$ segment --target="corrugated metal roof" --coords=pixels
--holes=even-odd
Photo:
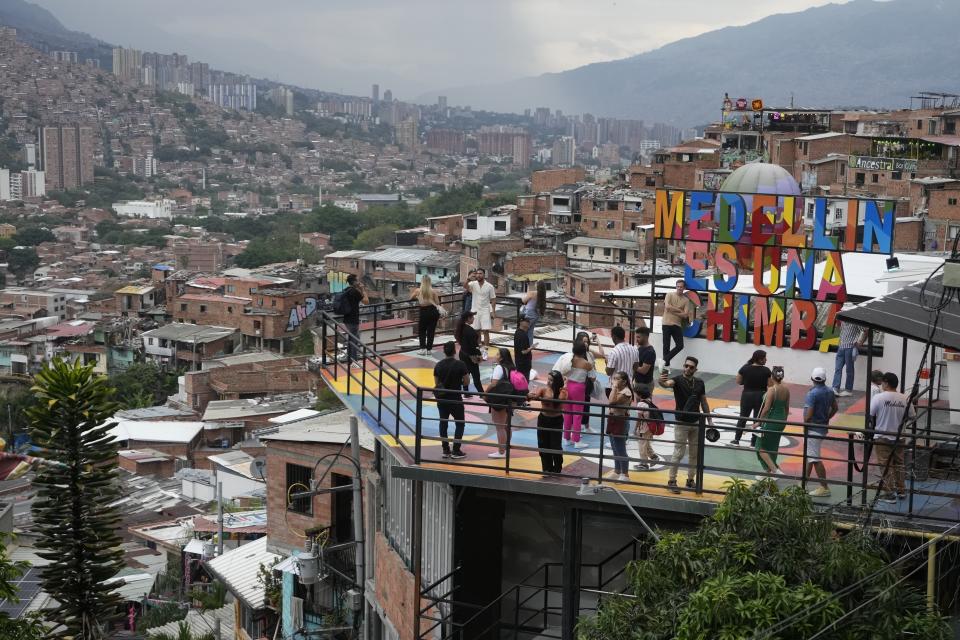
[[[129,285],[119,289],[114,292],[116,294],[144,295],[154,290],[154,286],[141,286]]]
[[[352,414],[349,410],[329,413],[283,425],[275,432],[260,436],[260,440],[269,440],[322,443],[329,444],[342,444],[348,441],[350,433],[349,419]],[[376,439],[361,420],[359,430],[360,446],[373,452]]]
[[[199,343],[210,342],[227,337],[239,331],[235,328],[205,325],[197,325],[182,323],[173,323],[142,333],[142,337],[173,340],[178,342]]]
[[[146,421],[118,420],[115,426],[111,428],[110,434],[114,440],[121,441],[134,440],[152,442],[190,443],[202,430],[205,423],[190,421]]]
[[[568,245],[576,245],[597,247],[606,248],[631,249],[639,249],[639,241],[634,241],[600,238],[593,238],[583,236],[576,237],[564,243]]]
[[[827,132],[825,133],[815,134],[799,137],[795,140],[806,141],[810,141],[817,140],[826,139],[839,136],[846,135],[846,134],[839,132]]]
[[[260,565],[270,566],[274,562],[283,557],[266,550],[267,538],[263,537],[228,552],[207,562],[206,566],[233,594],[251,608],[255,610],[264,608],[265,604],[264,587],[258,579]]]

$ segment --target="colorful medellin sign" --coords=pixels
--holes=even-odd
[[[692,338],[704,331],[706,339],[825,351],[837,341],[836,315],[847,297],[842,255],[850,252],[892,254],[895,219],[894,202],[889,200],[787,196],[659,189],[656,194],[655,239],[685,242],[685,282],[690,300],[707,312],[687,328],[684,335]],[[840,235],[833,235],[827,227],[827,211],[845,210],[847,222]],[[813,210],[812,230],[804,229],[804,210]],[[714,266],[715,275],[698,278],[697,272]],[[817,254],[825,266],[815,282]],[[749,285],[737,287],[742,275],[750,279]]]

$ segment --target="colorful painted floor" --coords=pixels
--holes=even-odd
[[[467,406],[464,451],[468,457],[457,461],[442,458],[439,438],[438,417],[435,403],[426,399],[423,404],[421,468],[576,485],[581,477],[613,483],[613,455],[608,441],[599,434],[599,416],[591,419],[592,431],[583,436],[589,447],[580,450],[564,449],[563,476],[542,476],[536,438],[537,411],[517,410],[513,419],[508,473],[504,459],[491,459],[486,456],[495,450],[496,434],[486,406],[481,401]],[[737,419],[715,421],[722,435],[718,442],[707,446],[705,453],[704,493],[698,495],[686,490],[680,497],[667,491],[668,468],[662,462],[643,472],[630,469],[630,482],[615,482],[620,491],[714,502],[722,500],[723,487],[733,476],[752,482],[763,469],[753,449],[729,446]],[[368,362],[366,371],[353,367],[349,391],[344,365],[338,366],[336,380],[331,370],[323,372],[333,390],[388,443],[399,449],[396,413],[398,396],[396,383],[383,373],[382,406],[378,407],[377,389],[380,372]],[[960,521],[960,482],[932,479],[914,482],[912,513],[918,517]],[[822,504],[846,505],[848,497],[848,442],[827,440],[822,447],[832,494],[816,500]],[[720,415],[738,416],[741,389],[730,375],[703,374],[711,409]],[[438,347],[429,357],[407,352],[386,356],[387,363],[399,370],[420,388],[433,388],[432,370],[442,355]],[[779,464],[788,477],[777,480],[780,485],[798,484],[802,466],[802,440],[800,427],[787,427],[781,440]],[[400,417],[399,441],[409,453],[415,449],[416,395],[402,388],[399,394]],[[864,395],[856,392],[852,397],[840,398],[840,412],[831,423],[839,427],[860,428],[864,425]],[[790,420],[802,420],[802,401],[807,387],[788,384],[791,394]],[[559,356],[555,353],[535,352],[534,369],[540,374],[531,386],[536,386]],[[672,429],[668,424],[665,433],[654,441],[654,449],[661,459],[668,459],[673,452]],[[906,516],[910,503],[905,499],[893,504],[878,502],[875,511]],[[654,398],[657,406],[666,411],[675,407],[671,390],[656,388]],[[876,490],[852,487],[852,506],[872,501]],[[493,360],[481,363],[481,375],[485,384],[490,378]],[[637,441],[628,441],[628,456],[639,460]],[[846,432],[830,431],[830,437],[847,438]],[[862,461],[862,446],[855,444],[855,456]],[[853,483],[860,483],[863,474],[854,473]],[[875,484],[877,472],[871,470],[871,484]],[[597,362],[598,370],[603,371],[603,360]],[[680,469],[681,486],[686,470]],[[808,490],[818,486],[808,482]]]

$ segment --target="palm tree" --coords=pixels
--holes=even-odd
[[[94,374],[92,364],[70,363],[56,357],[37,375],[32,390],[38,402],[27,411],[33,443],[40,448],[39,456],[61,464],[41,466],[33,483],[39,492],[32,508],[36,527],[40,535],[37,544],[40,556],[52,562],[42,570],[42,587],[59,605],[44,614],[49,623],[66,626],[66,634],[78,640],[97,640],[106,637],[108,623],[119,616],[120,597],[114,592],[115,584],[103,584],[123,567],[120,539],[116,531],[121,516],[113,504],[120,496],[116,462],[118,446],[108,434],[113,424],[107,422],[118,406],[110,399],[114,392],[104,377]]]

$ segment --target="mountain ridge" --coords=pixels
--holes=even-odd
[[[854,0],[844,4],[830,4],[793,13],[771,15],[744,26],[731,26],[672,42],[660,48],[618,60],[593,63],[565,71],[478,87],[455,87],[422,96],[420,102],[429,102],[438,94],[447,96],[450,104],[470,104],[476,108],[516,111],[538,106],[549,106],[570,113],[592,113],[599,116],[641,118],[686,127],[699,125],[718,118],[723,94],[729,92],[732,97],[763,98],[768,105],[788,106],[792,93],[798,105],[825,108],[859,105],[888,108],[905,106],[910,95],[922,90],[960,91],[960,65],[928,64],[931,58],[942,61],[960,58],[960,41],[954,34],[960,24],[960,3],[937,0]],[[923,30],[910,26],[923,19]]]
[[[76,51],[81,58],[96,58],[107,69],[112,61],[111,45],[84,33],[67,29],[52,12],[38,5],[21,0],[0,0],[0,24],[17,29],[19,40],[42,52],[57,50]]]

